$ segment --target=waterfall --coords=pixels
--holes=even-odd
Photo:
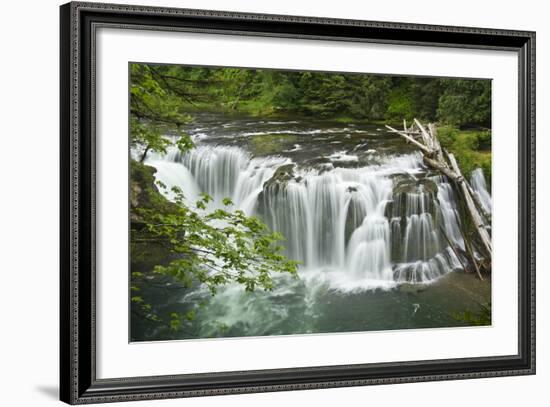
[[[169,187],[176,185],[181,188],[185,194],[196,199],[200,192],[205,192],[213,198],[212,208],[223,207],[222,200],[229,197],[237,207],[249,215],[253,214],[257,203],[257,196],[262,192],[263,184],[272,177],[276,169],[282,165],[287,164],[289,160],[279,157],[253,158],[245,151],[237,147],[223,146],[214,147],[203,145],[195,148],[184,154],[174,148],[170,149],[166,155],[151,154],[146,163],[157,168],[156,177]],[[177,179],[165,170],[165,166],[172,166],[173,171],[184,173],[189,176],[180,175]]]
[[[184,193],[185,200],[189,203],[194,203],[199,197],[201,190],[194,177],[186,167],[178,163],[167,160],[163,160],[157,155],[145,162],[157,170],[155,174],[156,179],[161,181],[167,188],[162,191],[168,199],[173,200],[175,197],[175,193],[170,189],[174,186],[179,187]]]
[[[491,213],[492,209],[492,201],[491,196],[487,189],[486,181],[482,169],[478,168],[472,171],[471,178],[471,185],[478,198],[486,212]]]
[[[385,205],[391,196],[391,180],[377,177],[367,171],[356,169],[335,168],[321,173],[312,170],[296,173],[296,177],[282,183],[276,182],[266,185],[261,197],[261,203],[258,209],[259,215],[274,229],[280,231],[287,239],[288,253],[292,258],[304,262],[305,268],[314,269],[328,267],[354,270],[355,274],[379,276],[392,270],[387,253],[389,245],[389,224],[383,216]],[[370,261],[375,256],[379,261]]]
[[[438,188],[437,196],[443,219],[442,223],[446,234],[451,242],[464,250],[465,248],[463,239],[459,224],[460,223],[458,211],[456,205],[456,201],[454,192],[451,186],[444,177],[440,176],[435,178]]]
[[[351,286],[372,287],[393,285],[404,282],[415,283],[431,281],[462,266],[442,235],[441,228],[453,244],[463,247],[454,192],[444,177],[426,177],[420,154],[406,154],[398,156],[387,156],[376,164],[346,168],[329,165],[302,168],[290,159],[278,156],[254,157],[240,147],[203,144],[184,154],[174,150],[162,157],[153,156],[146,162],[157,168],[156,177],[166,184],[180,186],[186,195],[197,196],[200,190],[214,197],[215,205],[221,205],[222,198],[231,198],[235,206],[249,215],[259,216],[273,230],[280,232],[285,238],[286,255],[302,263],[301,272],[322,274]],[[480,190],[486,192],[484,179],[475,174]]]
[[[459,218],[455,203],[453,190],[444,177],[439,176],[421,180],[415,179],[406,179],[396,186],[391,213],[391,225],[393,250],[391,252],[394,263],[394,279],[398,282],[428,282],[455,269],[461,268],[460,262],[442,234],[444,232],[447,237],[453,244],[463,248],[464,243],[459,228]]]
[[[186,154],[176,153],[172,160],[182,163],[193,175],[202,191],[211,195],[216,199],[222,199],[226,197],[231,197],[236,185],[239,175],[246,167],[250,159],[246,152],[240,149],[231,147],[223,147],[213,148],[206,146],[200,146]]]

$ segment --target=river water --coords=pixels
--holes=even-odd
[[[177,332],[143,321],[132,321],[131,340],[145,340],[274,335],[460,326],[466,324],[454,315],[459,312],[479,310],[480,304],[490,303],[490,280],[482,282],[463,270],[464,260],[448,245],[465,248],[459,226],[459,210],[453,189],[446,179],[427,170],[422,163],[421,155],[397,136],[375,125],[354,124],[298,118],[267,119],[201,113],[186,130],[197,146],[185,155],[171,149],[166,155],[149,154],[146,163],[157,169],[156,178],[168,186],[179,186],[192,203],[202,191],[215,198],[210,208],[221,207],[223,198],[230,197],[235,207],[258,217],[285,236],[286,256],[301,262],[298,280],[278,275],[273,292],[247,292],[239,285],[223,287],[213,298],[204,288],[183,289],[166,279],[146,293],[154,298],[155,310],[159,313],[196,311],[196,316]],[[481,171],[474,171],[472,185],[489,211],[491,200]],[[132,264],[133,270],[149,266]]]

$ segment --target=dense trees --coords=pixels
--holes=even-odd
[[[204,68],[173,66],[148,66],[138,65],[139,69],[146,69],[150,74],[165,89],[180,97],[188,112],[198,108],[204,109],[246,112],[260,114],[289,113],[355,120],[399,120],[416,118],[458,126],[464,125],[490,127],[491,111],[491,82],[487,80],[466,80],[335,73],[226,68]]]
[[[487,80],[452,80],[448,79],[441,81],[444,91],[439,99],[439,105],[437,111],[438,118],[444,122],[460,126],[467,124],[478,124],[489,127],[491,123],[491,82]]]

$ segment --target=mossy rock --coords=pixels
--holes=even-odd
[[[396,194],[419,193],[422,192],[430,194],[436,194],[438,190],[437,186],[435,182],[429,179],[424,179],[420,180],[411,178],[399,180],[395,185],[393,189],[393,193]]]
[[[153,209],[159,213],[172,211],[176,209],[176,205],[165,198],[160,192],[155,182],[155,174],[157,170],[152,167],[131,159],[130,170],[130,219],[132,223],[141,223],[141,218],[139,214],[139,209]]]
[[[263,135],[258,135],[250,137],[248,141],[249,147],[254,156],[260,156],[275,155],[279,154],[284,150],[291,148],[297,142],[298,138],[295,134],[265,134]]]
[[[156,213],[171,213],[177,209],[177,205],[169,201],[161,194],[155,182],[155,168],[136,161],[132,160],[130,164],[130,242],[132,269],[136,269],[151,270],[154,265],[165,264],[170,260],[172,255],[168,249],[162,244],[151,238],[145,223],[140,213],[141,210],[152,210]]]
[[[294,173],[295,163],[287,164],[279,166],[271,178],[264,183],[263,188],[265,189],[274,187],[278,188],[282,185],[286,185],[289,181],[296,178]]]

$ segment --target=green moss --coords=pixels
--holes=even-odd
[[[154,176],[156,169],[134,160],[131,160],[130,167],[130,213],[131,221],[139,223],[140,219],[139,211],[142,209],[153,209],[159,212],[166,212],[171,210],[175,207],[173,203],[169,202],[159,191],[155,182]]]
[[[482,150],[486,150],[491,151],[491,138],[492,136],[491,131],[486,130],[488,131],[482,131],[478,132],[478,137],[479,149]]]
[[[479,326],[490,325],[492,320],[491,304],[490,302],[486,304],[479,304],[479,310],[475,311],[467,310],[463,312],[453,314],[453,317],[455,320],[464,322],[470,326]]]
[[[372,119],[366,118],[358,118],[350,116],[344,115],[343,116],[339,115],[339,116],[330,117],[328,120],[338,123],[347,124],[361,124],[378,125],[382,126],[388,123],[388,121],[383,119],[379,120]]]
[[[290,134],[281,134],[273,135],[268,134],[264,135],[259,135],[248,138],[249,146],[253,154],[257,156],[273,155],[279,154],[283,150],[292,148],[294,143],[298,140],[297,136]]]
[[[175,205],[166,199],[159,191],[156,184],[154,175],[157,169],[134,160],[131,160],[130,167],[130,249],[131,253],[132,269],[145,269],[150,270],[154,265],[163,264],[170,258],[170,254],[163,245],[155,241],[148,232],[143,216],[143,210],[152,210],[157,213],[169,213],[175,210]]]

